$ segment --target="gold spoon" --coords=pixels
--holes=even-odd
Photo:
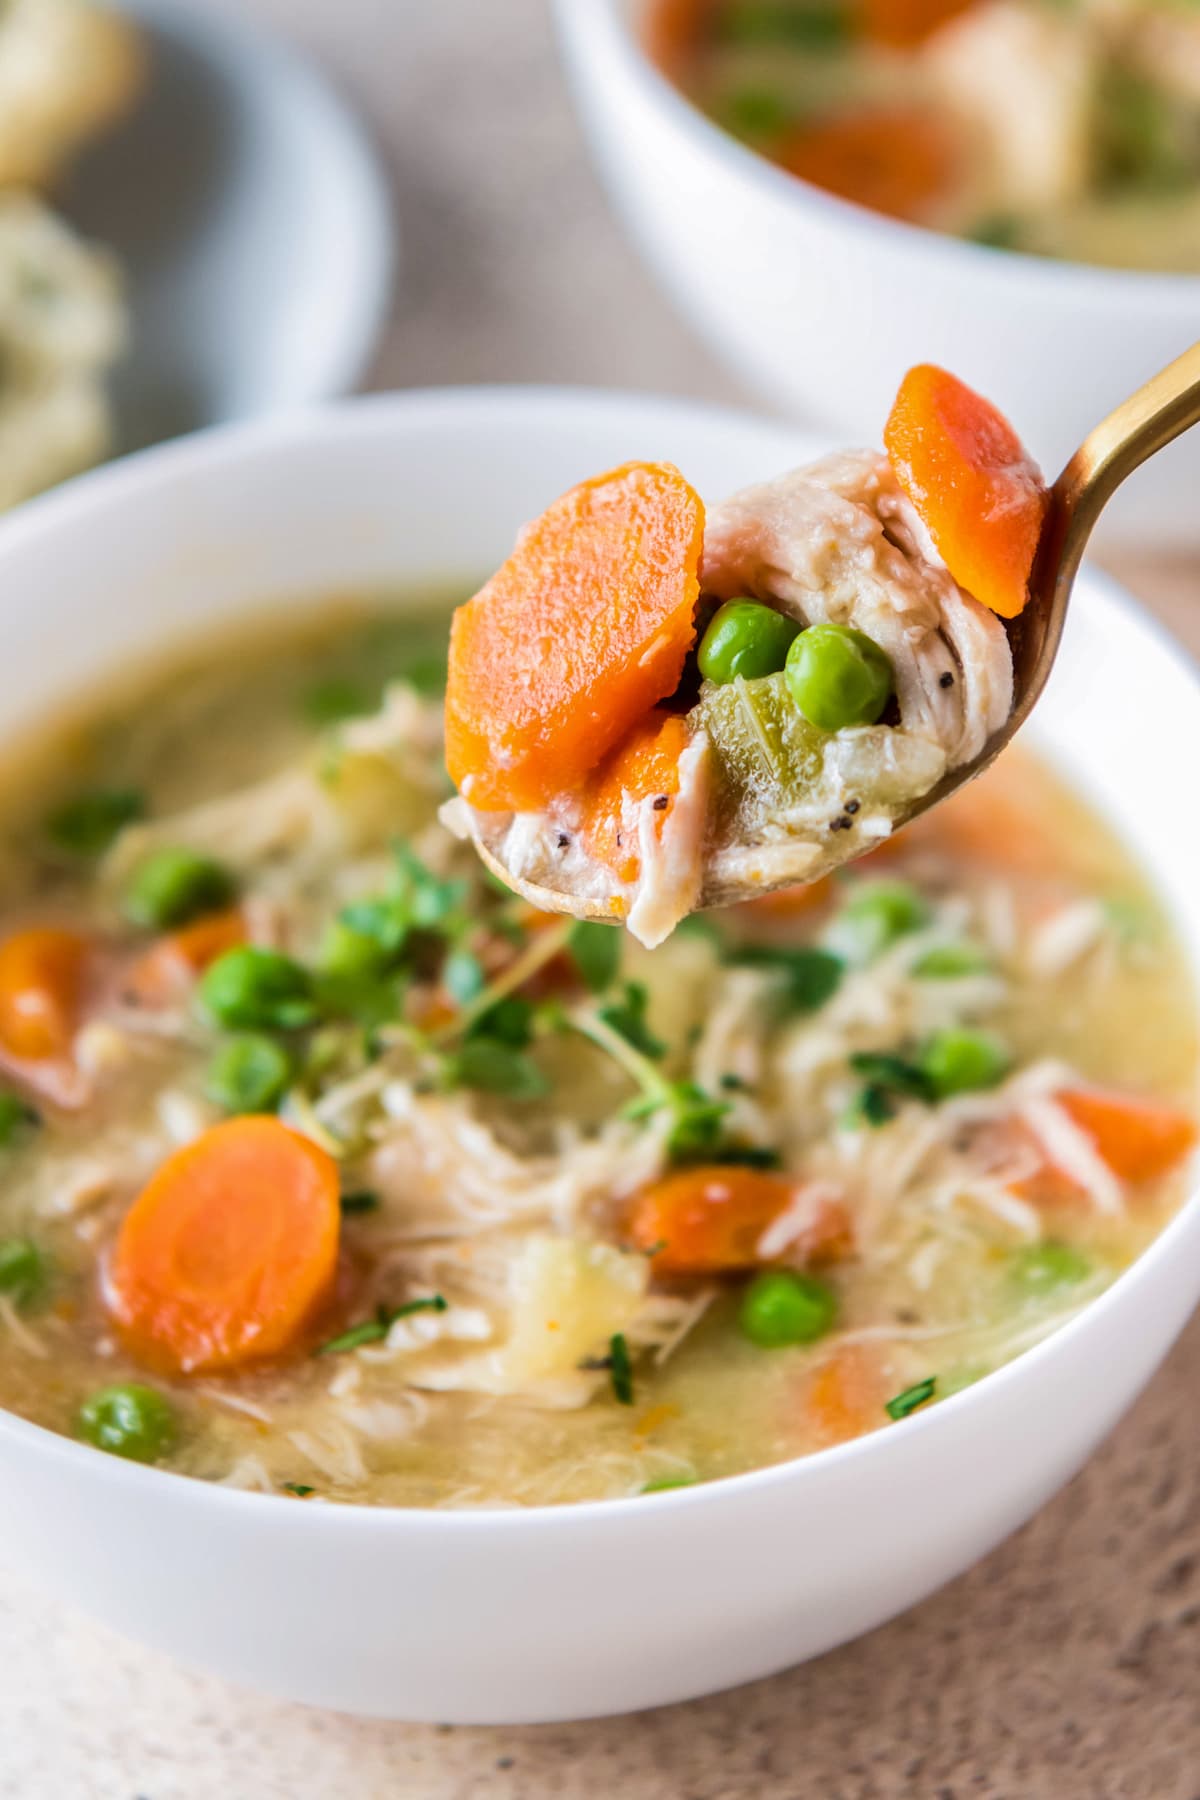
[[[1049,504],[1031,576],[1029,601],[1019,617],[1007,625],[1014,663],[1014,704],[1004,728],[993,736],[976,759],[953,770],[895,817],[899,828],[941,802],[992,764],[1024,723],[1045,687],[1059,647],[1071,594],[1086,544],[1101,512],[1120,484],[1151,456],[1200,420],[1200,346],[1198,342],[1132,395],[1090,432],[1050,489]],[[516,877],[477,839],[474,845],[489,870],[539,910],[618,924],[622,920],[606,899],[581,898]],[[743,893],[703,893],[701,907],[757,897],[777,886],[797,886],[795,875],[785,882],[757,884]],[[832,866],[829,858],[811,872],[813,880]],[[875,846],[864,842],[859,855]]]

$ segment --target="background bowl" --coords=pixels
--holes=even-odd
[[[893,1428],[807,1459],[689,1490],[568,1508],[437,1513],[298,1503],[214,1486],[121,1461],[0,1413],[0,1552],[59,1594],[123,1631],[239,1682],[339,1709],[433,1721],[512,1722],[578,1717],[661,1704],[764,1675],[873,1627],[962,1570],[1030,1515],[1084,1460],[1152,1373],[1200,1295],[1200,1198],[1195,1198],[1117,1284],[1058,1334],[986,1380]],[[573,481],[631,456],[674,458],[713,497],[819,450],[784,427],[729,413],[622,395],[494,389],[397,396],[190,439],[87,476],[0,522],[0,716],[9,737],[132,658],[270,605],[285,619],[301,596],[477,577],[508,552],[517,526]],[[1157,881],[1194,963],[1200,952],[1200,856],[1187,785],[1200,758],[1200,687],[1174,648],[1106,584],[1085,578],[1072,611],[1063,657],[1030,732],[1104,808]],[[1113,730],[1109,682],[1120,669],[1122,731]]]
[[[148,53],[147,88],[126,122],[83,154],[61,194],[62,209],[83,232],[116,250],[127,276],[131,314],[131,349],[113,376],[118,451],[126,451],[188,430],[335,397],[352,389],[364,373],[391,301],[396,254],[392,201],[383,171],[361,124],[319,73],[292,49],[226,11],[169,0],[118,0],[143,33]]]
[[[995,251],[877,216],[799,181],[753,153],[704,117],[647,61],[635,35],[648,0],[556,0],[559,29],[584,126],[617,209],[676,304],[720,356],[773,406],[830,427],[851,440],[876,444],[901,376],[917,361],[939,361],[993,398],[1008,414],[1051,477],[1104,414],[1200,336],[1200,277],[1113,271]],[[1133,478],[1104,516],[1104,537],[1166,549],[1200,543],[1200,432],[1193,432]]]

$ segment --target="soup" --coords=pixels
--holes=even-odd
[[[126,684],[7,764],[0,857],[0,1404],[117,1453],[296,1502],[456,1507],[571,1502],[707,1481],[891,1428],[1018,1355],[1089,1303],[1149,1243],[1182,1200],[1197,1055],[1189,977],[1165,919],[1117,841],[1049,770],[1018,754],[861,864],[815,885],[691,921],[651,952],[609,927],[538,915],[503,890],[436,819],[445,794],[438,685],[447,613],[396,614],[364,600],[205,648]]]
[[[1095,264],[1169,272],[1200,271],[1200,25],[1193,8],[1163,0],[865,0],[661,0],[649,13],[651,49],[672,78],[720,125],[800,178],[885,214],[996,247]]]

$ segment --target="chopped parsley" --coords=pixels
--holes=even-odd
[[[62,804],[46,821],[46,833],[57,848],[79,858],[96,858],[103,854],[126,826],[145,816],[145,796],[133,789],[112,789],[83,793]]]
[[[600,1018],[623,1037],[641,1055],[657,1060],[665,1055],[667,1046],[651,1032],[647,1020],[648,993],[644,985],[637,982],[627,982],[624,987],[621,999],[601,1009]]]
[[[377,1193],[369,1190],[359,1190],[342,1194],[340,1201],[340,1210],[344,1216],[359,1215],[377,1211],[380,1205],[380,1199]]]
[[[316,1491],[313,1486],[295,1482],[282,1483],[284,1491],[300,1498],[305,1498],[311,1495]]]
[[[935,1396],[937,1381],[936,1376],[931,1376],[907,1388],[886,1403],[885,1409],[890,1418],[896,1421],[904,1419]]]
[[[613,1393],[618,1403],[624,1405],[633,1405],[634,1399],[632,1364],[626,1338],[621,1332],[611,1336],[608,1363]]]
[[[614,926],[583,920],[573,923],[567,942],[567,948],[588,988],[595,993],[602,992],[613,984],[619,971],[622,947],[620,930]]]
[[[315,1353],[319,1355],[342,1353],[385,1339],[393,1323],[400,1319],[422,1311],[445,1312],[449,1304],[441,1294],[435,1294],[412,1300],[394,1308],[379,1306],[373,1318],[364,1321],[318,1347]]]
[[[13,1145],[24,1131],[40,1123],[38,1113],[16,1094],[8,1090],[0,1089],[0,1148],[7,1148]]]
[[[780,1000],[785,1012],[810,1013],[820,1009],[834,996],[843,978],[845,967],[844,959],[831,951],[816,946],[778,947],[763,945],[743,945],[730,953],[728,960],[731,965],[758,968],[780,977]]]
[[[490,1036],[472,1036],[443,1059],[442,1074],[443,1083],[450,1088],[463,1087],[515,1099],[530,1100],[543,1097],[550,1092],[551,1083],[529,1054]]]

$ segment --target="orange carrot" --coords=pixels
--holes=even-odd
[[[111,1307],[123,1336],[140,1360],[179,1373],[226,1369],[292,1348],[334,1283],[340,1222],[338,1168],[328,1153],[272,1117],[246,1116],[220,1123],[174,1154],[162,1165],[125,1215],[111,1267]]]
[[[648,9],[644,32],[644,42],[651,59],[668,74],[676,77],[685,67],[689,57],[699,46],[713,9],[713,0],[659,0]]]
[[[1197,1125],[1193,1116],[1169,1104],[1098,1089],[1083,1088],[1063,1090],[1055,1097],[1073,1121],[1092,1141],[1099,1156],[1119,1179],[1135,1185],[1163,1176],[1184,1158],[1197,1143]]]
[[[759,1246],[768,1226],[804,1196],[803,1184],[784,1175],[737,1165],[713,1165],[682,1169],[649,1186],[636,1197],[627,1219],[628,1238],[636,1248],[653,1253],[653,1269],[662,1274],[705,1274],[748,1269],[762,1264]],[[847,1251],[851,1233],[846,1209],[836,1200],[815,1196],[811,1211],[787,1246],[789,1259],[829,1260]]]
[[[195,980],[221,953],[247,942],[246,922],[240,909],[232,908],[203,916],[192,923],[160,938],[129,969],[124,984],[126,991],[145,1006],[162,1005],[186,991]]]
[[[672,465],[631,463],[570,490],[523,532],[512,556],[475,597],[457,610],[452,624],[446,704],[446,761],[451,777],[470,804],[485,810],[537,810],[557,794],[575,791],[650,707],[675,691],[693,638],[704,514],[698,497]]]
[[[636,881],[640,868],[636,828],[630,823],[629,812],[651,796],[666,801],[653,815],[655,832],[660,835],[679,790],[679,760],[688,743],[688,730],[682,717],[655,711],[638,723],[598,769],[583,796],[584,822],[581,833],[582,844],[588,854],[614,871],[623,882]]]
[[[842,113],[795,128],[773,149],[774,158],[793,175],[842,198],[887,216],[914,222],[925,220],[954,177],[956,157],[944,127],[927,112],[894,108]]]
[[[853,1439],[886,1423],[885,1405],[890,1392],[887,1374],[878,1354],[869,1345],[843,1345],[832,1352],[806,1380],[802,1397],[803,1414],[816,1447],[825,1448]]]
[[[921,43],[950,19],[969,9],[976,0],[857,0],[861,31],[870,41],[896,48],[910,48]]]
[[[89,945],[80,934],[56,927],[35,927],[18,932],[0,944],[0,1046],[13,1056],[33,1063],[68,1057],[78,1023]]]
[[[906,374],[884,430],[884,442],[895,473],[956,582],[1002,618],[1016,617],[1027,603],[1029,579],[1048,502],[1042,475],[1003,416],[988,402],[948,372],[932,365],[919,365]]]

